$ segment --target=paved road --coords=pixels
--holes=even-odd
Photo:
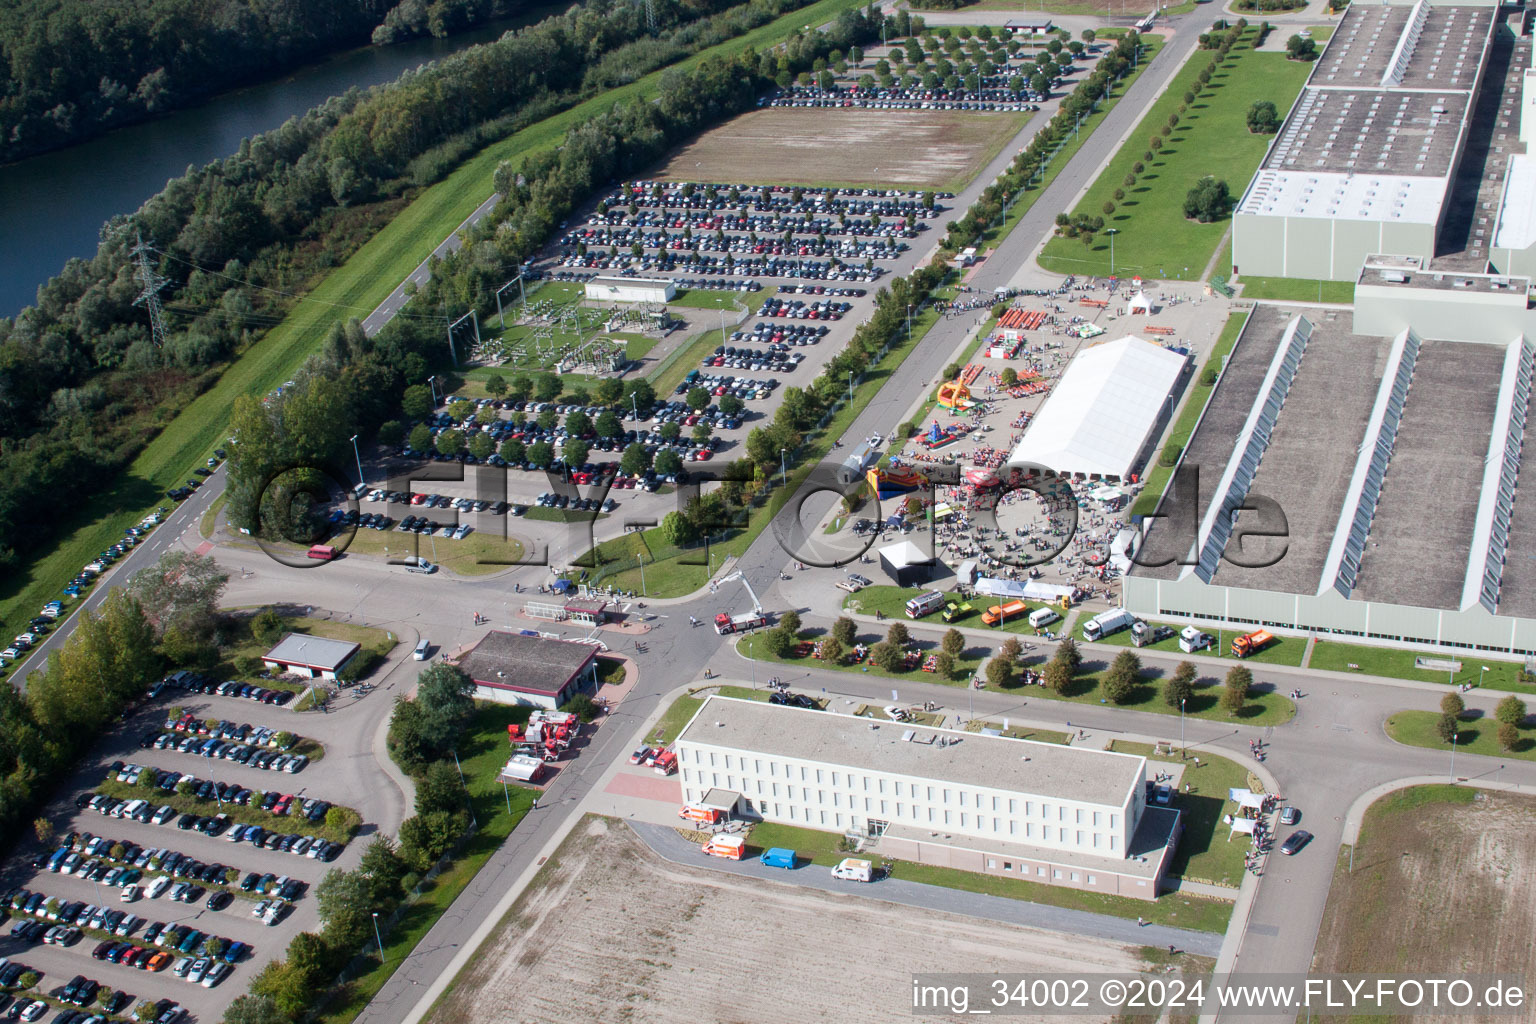
[[[895,877],[868,884],[835,880],[825,867],[803,866],[792,872],[765,866],[753,857],[739,862],[705,857],[702,866],[697,845],[683,839],[673,827],[636,821],[628,823],[655,853],[667,860],[693,868],[704,868],[823,890],[1004,923],[1080,935],[1131,945],[1175,946],[1180,950],[1215,958],[1221,945],[1220,935],[1152,924],[1142,926],[1121,918],[912,882]]]
[[[418,288],[425,286],[429,278],[431,262],[459,249],[462,245],[461,233],[476,224],[489,214],[501,197],[500,193],[493,193],[458,226],[451,235],[436,246],[433,250],[381,304],[363,320],[362,326],[366,335],[373,336],[398,314],[410,298],[406,290],[408,284]]]

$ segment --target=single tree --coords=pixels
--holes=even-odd
[[[39,843],[45,847],[51,846],[55,835],[55,829],[50,820],[45,817],[37,817],[33,823],[34,833]],[[152,774],[147,772],[143,774]]]
[[[1178,665],[1164,688],[1164,701],[1169,707],[1180,708],[1192,697],[1194,681],[1196,677],[1196,668],[1192,663],[1185,661]]]
[[[1043,680],[1046,687],[1059,696],[1068,694],[1072,686],[1073,673],[1069,667],[1068,663],[1058,659],[1054,659],[1045,666],[1043,673]]]
[[[506,394],[508,386],[505,378],[498,374],[492,374],[485,381],[484,387],[487,393],[494,398],[499,398]]]
[[[965,636],[957,628],[951,628],[946,631],[941,640],[941,647],[943,651],[957,658],[962,654],[966,646]]]
[[[792,609],[784,612],[778,618],[777,627],[785,630],[797,639],[802,627],[801,619],[798,613]]]
[[[1083,658],[1075,642],[1070,636],[1061,641],[1053,660],[1061,662],[1066,665],[1070,674],[1074,675],[1080,670]]]
[[[846,646],[851,647],[857,643],[857,630],[856,623],[851,618],[844,616],[835,620],[831,629],[831,635]]]
[[[1440,703],[1441,712],[1458,718],[1465,710],[1465,704],[1460,695],[1451,691],[1442,696]]]
[[[822,641],[820,652],[822,658],[831,664],[840,665],[846,652],[841,642],[834,637],[829,636]]]
[[[885,641],[881,641],[871,648],[869,656],[871,663],[887,672],[894,672],[902,666],[905,657],[904,653],[900,648]]]
[[[1495,716],[1498,721],[1518,728],[1524,723],[1527,713],[1527,709],[1525,703],[1515,696],[1511,695],[1500,701],[1496,708]]]
[[[991,685],[998,688],[1006,688],[1012,684],[1014,676],[1014,668],[1012,660],[999,655],[990,660],[987,665],[986,672],[987,681]]]
[[[1252,684],[1252,672],[1244,666],[1235,666],[1226,674],[1221,702],[1222,707],[1230,713],[1235,714],[1241,711],[1245,705],[1249,690]]]
[[[898,620],[890,625],[886,635],[886,641],[898,647],[903,648],[911,642],[910,633],[906,625]]]
[[[1506,722],[1500,722],[1496,730],[1497,738],[1501,748],[1505,752],[1512,751],[1520,741],[1519,729],[1513,724]]]
[[[1253,102],[1247,113],[1247,125],[1250,133],[1259,134],[1272,134],[1277,131],[1281,123],[1279,114],[1274,103],[1266,100],[1261,100]]]
[[[1449,744],[1453,742],[1458,734],[1458,720],[1455,715],[1441,714],[1436,720],[1436,732],[1441,741]]]
[[[935,674],[941,679],[947,681],[953,679],[956,658],[947,651],[941,650],[934,655]]]

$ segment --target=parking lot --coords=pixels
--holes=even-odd
[[[55,994],[77,974],[134,997],[126,1012],[140,999],[174,999],[191,1019],[214,1022],[268,960],[281,956],[295,932],[318,928],[312,889],[330,868],[354,868],[370,835],[380,828],[394,833],[405,810],[403,797],[381,786],[370,739],[354,726],[366,709],[360,704],[334,714],[297,714],[275,704],[167,687],[101,741],[81,773],[47,816],[58,836],[45,848],[29,842],[33,864],[20,854],[8,862],[2,888],[34,894],[41,918],[13,906],[0,941],[0,955],[42,973],[38,992]],[[283,842],[288,833],[309,836],[327,827],[303,815],[306,800],[355,806],[365,821],[358,838],[333,852],[319,843]],[[163,808],[188,806],[193,797],[148,785],[158,772],[223,786],[223,794],[196,816]],[[112,817],[88,805],[96,788],[119,796],[130,816]],[[72,910],[83,910],[79,935],[53,933],[70,944],[41,941]],[[292,750],[308,750],[302,761],[269,744],[280,733],[295,734]],[[288,814],[278,819],[259,810],[262,801],[274,806],[289,797]],[[25,938],[12,932],[34,919],[41,933]],[[275,826],[250,835],[252,818],[267,820]],[[220,955],[203,961],[211,937]],[[214,968],[211,986],[206,972],[227,959],[226,975]],[[73,834],[71,852],[54,853]],[[253,915],[265,903],[265,919]]]

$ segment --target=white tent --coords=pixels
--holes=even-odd
[[[1042,583],[1037,581],[1016,581],[983,577],[977,580],[975,586],[976,593],[980,595],[1038,601],[1055,604],[1063,597],[1071,598],[1075,588],[1068,586]]]
[[[1229,842],[1231,835],[1235,833],[1254,834],[1256,822],[1252,819],[1237,818],[1235,819],[1230,819],[1231,830],[1229,833]]]
[[[1229,788],[1229,799],[1235,801],[1241,808],[1262,809],[1265,797],[1261,794],[1257,794],[1245,788]]]
[[[1152,312],[1152,306],[1144,291],[1138,290],[1131,300],[1128,306],[1127,311],[1129,315],[1134,315],[1143,314],[1150,315]]]
[[[1186,366],[1187,357],[1132,335],[1090,348],[1076,355],[1011,454],[1011,464],[1037,466],[1063,474],[1079,474],[1124,480],[1137,470],[1139,459],[1168,404],[1172,392]]]

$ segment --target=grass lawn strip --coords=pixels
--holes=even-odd
[[[164,499],[166,489],[178,485],[224,438],[235,397],[265,394],[284,381],[318,347],[331,321],[367,315],[488,197],[493,170],[503,159],[518,159],[555,148],[569,129],[581,125],[623,101],[656,96],[662,77],[674,68],[690,68],[710,57],[732,55],[750,47],[761,51],[792,32],[824,23],[860,5],[854,0],[824,0],[577,105],[483,149],[441,181],[421,192],[342,265],[330,272],[281,323],[246,349],[212,388],[189,403],[119,476],[112,489],[86,505],[71,520],[73,532],[61,538],[50,554],[6,575],[0,586],[0,623],[13,628],[53,597],[78,570]],[[98,518],[98,509],[116,510]]]
[[[1178,893],[1166,893],[1154,901],[1094,893],[999,876],[897,860],[893,870],[894,877],[913,882],[1130,919],[1140,918],[1154,923],[1207,932],[1223,932],[1229,923],[1232,907],[1230,903]],[[747,853],[749,857],[771,847],[790,848],[817,865],[831,867],[850,854],[840,848],[844,839],[838,834],[766,822],[752,826]]]
[[[1464,713],[1459,722],[1456,743],[1456,751],[1499,758],[1510,757],[1536,761],[1536,728],[1529,724],[1518,727],[1520,737],[1513,749],[1505,750],[1499,743],[1497,737],[1499,722],[1493,717],[1470,718]],[[1384,724],[1388,736],[1399,743],[1443,752],[1449,757],[1452,745],[1440,739],[1436,729],[1440,714],[1428,711],[1406,710],[1391,715]]]
[[[1241,298],[1249,300],[1332,303],[1337,304],[1353,304],[1355,281],[1328,281],[1309,279],[1294,279],[1274,277],[1251,277],[1245,276],[1240,278]]]
[[[1026,688],[1011,687],[1008,692],[1026,692],[1031,696],[1074,703],[1111,706],[1123,709],[1178,717],[1180,708],[1168,705],[1163,696],[1165,681],[1158,670],[1144,667],[1138,683],[1124,702],[1112,706],[1101,691],[1102,676],[1109,668],[1110,657],[1097,662],[1098,652],[1084,649],[1084,669],[1075,677],[1070,692],[1060,696],[1044,686]],[[962,687],[977,674],[995,652],[995,646],[986,643],[977,648],[977,637],[966,633],[967,647],[956,663],[955,678],[948,680],[919,668],[887,672],[869,663],[855,664],[845,662],[837,665],[809,656],[773,657],[758,638],[748,635],[737,641],[737,652],[752,660]],[[1243,709],[1234,716],[1220,706],[1221,680],[1196,676],[1193,696],[1186,702],[1184,713],[1190,718],[1255,726],[1275,725],[1290,721],[1297,711],[1293,702],[1273,689],[1253,688]],[[914,645],[925,655],[938,648],[938,638],[926,624],[908,624]],[[1024,651],[1022,665],[1037,670],[1048,660],[1040,654]],[[801,639],[813,642],[830,631],[819,628],[801,631]],[[884,632],[859,632],[859,641],[871,644],[884,638]],[[1128,644],[1130,631],[1124,631]]]
[[[1521,681],[1523,667],[1520,663],[1447,654],[1346,643],[1319,639],[1315,644],[1308,664],[1309,668],[1364,674],[1447,685],[1470,684],[1483,688],[1523,693],[1536,693],[1536,685]],[[1417,657],[1458,660],[1462,667],[1453,674],[1447,671],[1415,668]]]
[[[1283,53],[1254,53],[1257,27],[1247,30],[1203,91],[1196,78],[1216,52],[1196,50],[1092,186],[1074,212],[1098,217],[1117,188],[1127,192],[1105,224],[1119,229],[1115,242],[1115,270],[1123,275],[1137,272],[1163,279],[1189,280],[1202,275],[1231,223],[1226,217],[1205,225],[1183,217],[1184,195],[1206,174],[1227,182],[1237,198],[1262,160],[1272,136],[1248,132],[1245,113],[1253,102],[1266,99],[1287,110],[1303,86],[1311,65],[1287,60]],[[1045,270],[1061,273],[1109,274],[1109,238],[1100,232],[1089,250],[1078,239],[1052,238],[1038,261]],[[1187,91],[1198,95],[1133,186],[1124,187],[1124,181],[1149,148],[1149,140],[1182,105]]]

